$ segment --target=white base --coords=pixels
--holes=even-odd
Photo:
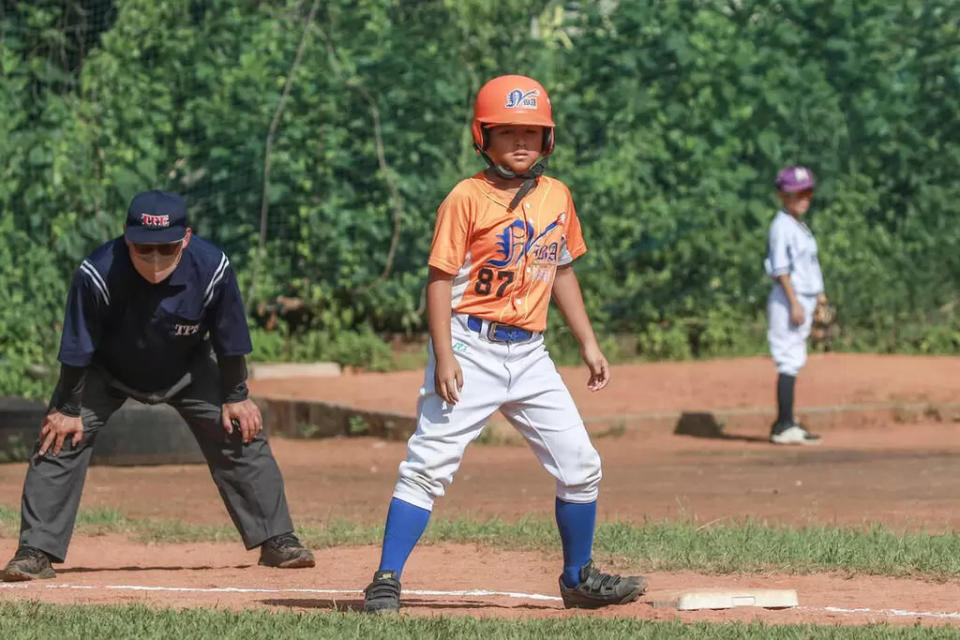
[[[674,608],[678,610],[724,609],[747,606],[767,608],[789,608],[798,606],[797,592],[792,589],[699,589],[682,592],[665,601],[655,602],[653,606]]]

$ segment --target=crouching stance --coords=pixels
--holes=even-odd
[[[365,593],[365,611],[394,611],[400,607],[401,575],[406,560],[425,529],[436,497],[441,497],[458,469],[467,445],[478,436],[491,415],[499,409],[527,441],[542,464],[558,483],[555,511],[563,548],[563,571],[558,583],[565,607],[597,607],[634,601],[647,587],[643,577],[624,577],[599,572],[591,558],[601,464],[574,403],[543,343],[547,312],[551,294],[581,345],[584,360],[590,370],[589,389],[597,391],[609,381],[609,367],[595,340],[571,263],[586,251],[570,192],[562,182],[545,176],[539,159],[553,151],[553,123],[548,95],[536,81],[522,76],[503,76],[486,83],[476,99],[473,135],[477,151],[488,161],[489,169],[459,183],[440,206],[429,261],[430,270],[427,298],[431,340],[428,362],[418,404],[418,428],[409,441],[387,517],[380,565]]]
[[[150,404],[167,403],[179,412],[196,437],[216,485],[247,548],[261,547],[259,564],[276,567],[313,567],[315,558],[294,536],[281,474],[263,434],[261,413],[247,396],[245,356],[253,350],[236,280],[226,255],[214,245],[192,234],[186,223],[186,207],[178,195],[153,191],[136,195],[129,208],[124,236],[104,244],[81,263],[69,291],[60,350],[61,374],[27,472],[23,490],[19,549],[3,571],[2,580],[13,581],[55,577],[51,562],[64,562],[95,440],[100,429],[129,396]]]

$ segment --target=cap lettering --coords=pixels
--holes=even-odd
[[[149,227],[170,227],[170,215],[141,214],[141,225]]]

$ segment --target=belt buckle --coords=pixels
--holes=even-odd
[[[507,341],[496,337],[496,331],[499,327],[504,326],[503,323],[492,321],[491,320],[488,324],[487,338],[491,341],[498,342],[505,342]]]

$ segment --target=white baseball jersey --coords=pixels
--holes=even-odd
[[[818,247],[811,230],[802,222],[780,210],[772,222],[768,236],[768,252],[764,265],[767,274],[772,278],[788,273],[798,300],[804,310],[804,322],[794,325],[790,317],[790,303],[783,288],[779,283],[775,284],[768,299],[767,311],[768,321],[768,340],[772,357],[779,373],[796,376],[804,365],[807,357],[806,341],[811,331],[813,313],[816,306],[817,295],[825,290],[818,258]]]
[[[764,266],[767,274],[772,278],[789,273],[792,286],[797,294],[815,295],[824,291],[823,277],[818,259],[818,246],[812,232],[807,225],[783,211],[779,211],[772,222],[768,236],[768,250]]]

